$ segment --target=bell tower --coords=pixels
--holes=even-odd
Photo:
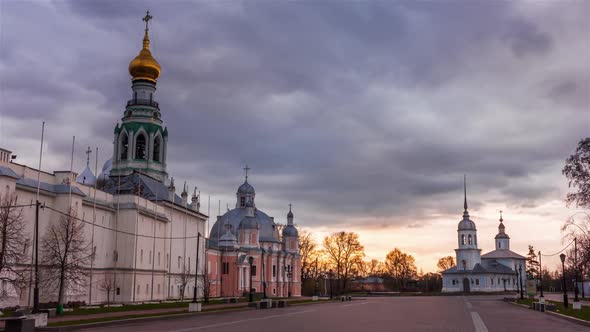
[[[161,69],[159,64],[150,52],[149,21],[153,18],[148,11],[143,19],[145,23],[145,29],[142,48],[139,53],[129,64],[129,72],[132,77],[132,98],[128,101],[120,124],[115,125],[114,133],[113,166],[110,176],[125,176],[137,171],[163,182],[167,181],[166,162],[168,135],[167,129],[163,125],[159,105],[155,100],[156,85]]]
[[[455,249],[456,253],[457,270],[472,270],[476,264],[481,263],[481,249],[478,248],[477,241],[477,231],[475,223],[470,218],[467,202],[466,191],[466,179],[464,176],[464,206],[463,219],[459,222],[457,231],[458,235],[458,249]]]

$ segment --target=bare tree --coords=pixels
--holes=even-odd
[[[57,290],[58,294],[58,305],[63,305],[65,291],[76,288],[78,289],[86,286],[86,267],[89,263],[93,255],[89,244],[86,240],[84,234],[84,224],[77,219],[75,210],[70,208],[69,213],[62,215],[58,221],[50,225],[42,240],[43,254],[43,261],[47,266],[44,272],[44,285],[50,289]]]
[[[568,186],[571,188],[577,188],[577,191],[568,193],[566,199],[567,206],[574,205],[577,207],[590,208],[590,136],[581,140],[578,144],[575,153],[568,157],[562,172],[568,180]]]
[[[180,300],[184,300],[185,289],[194,276],[190,274],[190,272],[189,268],[185,266],[181,272],[175,277],[175,281],[176,283],[180,288]]]
[[[105,292],[107,297],[107,306],[110,305],[110,296],[111,292],[114,292],[117,287],[118,287],[115,276],[112,274],[105,274],[103,279],[98,283],[98,289],[101,290]]]
[[[447,256],[439,259],[437,263],[437,266],[440,272],[444,271],[455,266],[455,259],[451,256]]]
[[[360,244],[359,235],[353,232],[343,232],[334,233],[324,238],[323,244],[325,257],[330,264],[335,268],[336,276],[339,281],[339,288],[341,283],[344,290],[347,285],[347,281],[354,266],[358,262],[357,259],[364,257],[364,247]]]
[[[26,281],[26,276],[28,271],[16,269],[16,265],[25,261],[26,250],[30,245],[30,241],[29,237],[25,232],[25,225],[22,214],[22,208],[17,208],[17,196],[14,194],[10,195],[6,194],[5,196],[0,195],[0,279],[3,284],[7,283],[15,289],[21,289]],[[1,288],[0,298],[5,298],[8,294],[8,289]]]
[[[398,249],[396,248],[387,254],[385,262],[385,267],[387,275],[394,281],[394,283],[398,290],[400,290],[404,287],[407,281],[415,277],[417,273],[415,263],[415,259],[411,255],[403,253]]]
[[[203,297],[204,303],[209,303],[209,301],[211,294],[211,286],[213,282],[209,277],[209,276],[207,269],[203,275]]]
[[[312,277],[312,270],[315,266],[315,259],[314,255],[316,250],[317,244],[313,238],[311,232],[303,231],[299,236],[298,240],[299,252],[301,259],[301,274],[302,278],[306,279]]]
[[[365,270],[366,276],[370,277],[373,276],[380,276],[382,275],[384,270],[383,263],[379,261],[376,259],[371,259],[370,261],[366,262],[365,263]]]

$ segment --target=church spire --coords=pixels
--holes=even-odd
[[[466,176],[464,173],[464,210],[463,217],[468,219],[469,218],[468,207],[467,201],[466,184]]]

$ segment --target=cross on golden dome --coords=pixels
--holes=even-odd
[[[148,31],[149,25],[149,21],[153,19],[148,10],[145,17],[141,18],[145,23],[145,32],[143,40],[143,47],[140,52],[129,64],[129,72],[131,75],[133,81],[140,80],[144,80],[156,83],[158,77],[159,77],[161,69],[160,65],[152,55],[150,49],[149,50],[150,43]]]
[[[146,15],[142,20],[144,21],[146,25],[145,29],[146,33],[149,29],[148,28],[148,23],[152,18],[153,20],[153,16],[151,16],[149,10],[147,10]]]

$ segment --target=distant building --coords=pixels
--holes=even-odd
[[[519,289],[518,278],[522,278],[522,286],[526,285],[526,258],[510,250],[509,243],[510,237],[506,234],[502,216],[500,218],[499,231],[495,238],[496,250],[482,255],[477,243],[477,231],[475,223],[469,217],[465,184],[465,193],[463,218],[458,225],[458,249],[456,249],[456,266],[442,272],[443,280],[442,292],[488,292],[515,291]]]
[[[298,244],[298,232],[293,223],[294,215],[290,208],[287,214],[287,223],[280,233],[280,225],[275,222],[274,218],[269,216],[261,210],[257,209],[255,202],[255,190],[248,180],[247,172],[245,181],[237,190],[235,208],[218,217],[211,229],[207,251],[207,258],[208,284],[211,297],[231,297],[242,296],[252,288],[254,292],[265,294],[269,297],[301,296],[300,269],[300,258]],[[253,257],[253,263],[250,269],[249,257]],[[250,286],[250,275],[253,279]]]
[[[367,277],[350,281],[350,290],[353,291],[378,292],[384,292],[388,290],[385,286],[384,279],[379,277]]]

